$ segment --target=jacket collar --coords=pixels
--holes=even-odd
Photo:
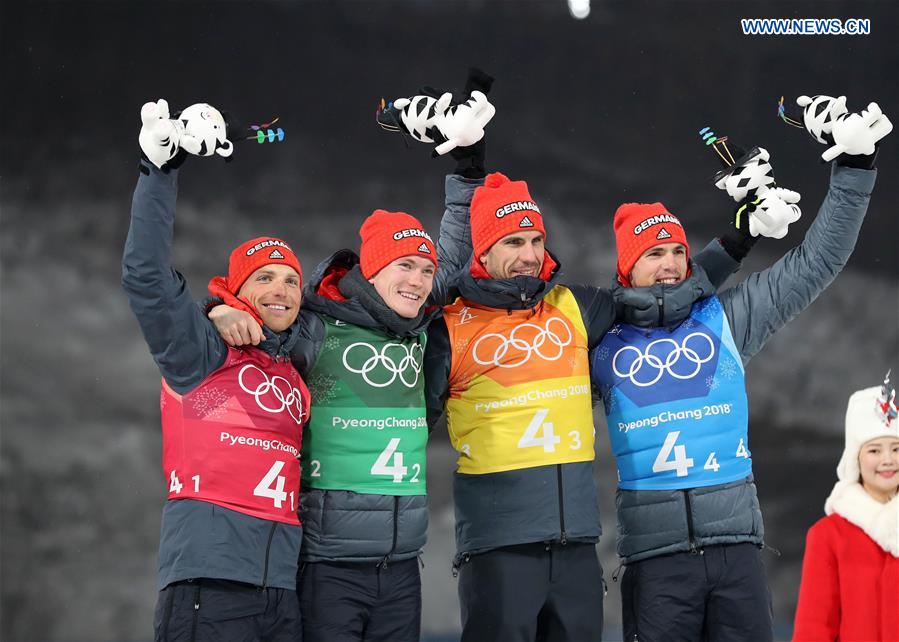
[[[703,268],[691,260],[691,275],[680,283],[673,285],[658,284],[646,287],[625,287],[616,282],[611,289],[612,295],[616,305],[617,316],[622,322],[639,327],[670,327],[678,325],[688,317],[695,302],[714,294],[716,290],[708,278]]]
[[[489,279],[473,277],[470,269],[461,271],[457,286],[459,293],[466,301],[490,308],[512,310],[531,309],[541,302],[544,296],[558,284],[562,273],[561,263],[546,251],[556,266],[549,278],[545,280],[537,277],[519,276],[509,279]]]
[[[884,504],[877,501],[867,493],[859,482],[837,481],[825,504],[825,513],[829,515],[835,513],[861,529],[884,550],[895,557],[899,557],[899,495],[894,496],[892,500]]]
[[[358,255],[348,248],[336,252],[316,267],[304,288],[302,305],[304,309],[330,316],[352,325],[375,329],[390,335],[400,337],[412,337],[421,334],[433,318],[439,314],[439,308],[427,307],[414,319],[403,318],[387,306],[372,286],[361,274]]]

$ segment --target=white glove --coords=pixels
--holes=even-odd
[[[148,102],[142,106],[141,113],[142,126],[139,136],[139,142],[141,149],[146,156],[159,169],[179,152],[182,127],[176,127],[175,122],[169,118],[169,108],[166,100],[160,99],[156,102]]]
[[[749,229],[752,237],[761,236],[778,239],[782,238],[788,233],[788,225],[800,219],[801,211],[798,205],[800,194],[794,191],[778,187],[765,190],[760,196],[760,201],[753,212],[749,216]]]
[[[457,147],[465,147],[475,144],[484,137],[484,128],[488,124],[495,114],[495,108],[481,91],[471,91],[471,97],[464,103],[450,108],[441,116],[437,118],[436,125],[438,129],[447,140],[435,148],[436,153],[441,155],[445,154]]]
[[[834,145],[822,153],[822,159],[829,162],[837,158],[840,154],[855,155],[869,155],[875,152],[875,144],[891,132],[893,128],[891,121],[884,115],[878,105],[872,102],[861,114],[855,113],[842,115],[833,123],[832,134],[834,141]]]

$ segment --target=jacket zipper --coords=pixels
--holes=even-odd
[[[378,565],[383,569],[387,569],[389,558],[395,552],[398,536],[398,528],[399,496],[394,496],[393,523],[393,531],[392,546],[389,552],[384,557]]]
[[[560,542],[563,547],[567,544],[567,536],[565,527],[564,514],[563,484],[562,477],[562,465],[557,463],[558,492],[559,496],[559,510],[561,535]]]
[[[198,614],[200,607],[200,580],[194,580],[198,583],[195,589],[194,604],[194,610],[192,622],[191,637],[191,642],[196,642],[198,619]]]
[[[265,562],[263,579],[262,584],[262,589],[267,589],[267,578],[269,567],[270,552],[271,546],[273,539],[274,534],[277,527],[277,522],[273,522],[269,534],[265,557]]]
[[[659,327],[664,327],[664,301],[662,297],[657,297],[657,302],[659,310],[659,314],[658,323]]]
[[[691,554],[702,553],[702,551],[698,550],[694,536],[694,529],[689,491],[690,490],[683,490],[684,495],[688,529],[688,535]]]

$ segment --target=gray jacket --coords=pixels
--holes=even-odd
[[[596,542],[601,534],[597,495],[592,462],[577,462],[478,475],[454,474],[457,557],[511,545],[539,542]],[[480,305],[501,309],[530,309],[539,304],[548,292],[560,282],[561,264],[548,282],[536,278],[521,276],[509,280],[476,279],[470,275],[470,236],[467,229],[459,236],[469,244],[455,244],[449,251],[467,249],[465,269],[458,274],[456,284],[462,298]],[[448,391],[451,354],[445,321],[440,319],[431,324],[425,360],[429,425],[433,425],[443,413]],[[575,297],[586,328],[590,349],[598,344],[616,319],[616,306],[610,291],[592,286],[566,286]],[[447,220],[468,222],[468,210],[474,190],[483,182],[450,175],[446,181],[446,211],[442,233]],[[697,256],[697,262],[712,272],[719,285],[739,266],[724,250],[716,240]],[[462,255],[456,255],[455,261],[460,264]],[[700,266],[695,271],[705,274]]]
[[[224,363],[228,348],[202,310],[195,303],[184,277],[172,267],[172,247],[178,171],[163,172],[144,161],[133,197],[130,226],[123,256],[122,283],[160,373],[172,389],[181,394],[193,390]],[[298,556],[302,534],[301,527],[246,515],[211,503],[192,499],[166,501],[163,512],[159,556],[158,588],[162,589],[172,582],[195,578],[216,578],[278,588],[295,589]],[[287,332],[276,334],[265,327],[265,340],[257,347],[273,355],[286,355],[298,340],[299,328],[295,323]]]
[[[771,336],[815,300],[843,268],[852,253],[867,208],[877,171],[835,166],[832,170],[829,191],[803,241],[768,269],[748,276],[743,282],[719,295],[732,334],[744,365],[762,348]],[[618,520],[618,552],[625,564],[666,554],[700,549],[704,546],[750,542],[761,546],[764,536],[763,522],[753,478],[748,478],[721,485],[682,490],[646,491],[618,490],[616,501]],[[676,286],[654,286],[647,288],[615,288],[613,292],[624,322],[643,327],[677,326],[689,315],[694,302],[711,294],[700,282],[701,276],[695,276]],[[663,322],[659,322],[658,299],[663,301]]]

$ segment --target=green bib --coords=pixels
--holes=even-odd
[[[426,336],[403,339],[392,338],[373,330],[345,323],[328,316],[320,315],[327,331],[316,363],[305,379],[312,397],[311,419],[304,431],[302,443],[302,484],[307,488],[346,490],[369,494],[402,495],[426,495],[425,474],[426,448],[428,433],[425,410],[423,360]]]

